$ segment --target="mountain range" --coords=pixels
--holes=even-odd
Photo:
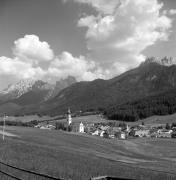
[[[98,79],[91,81],[87,81],[77,82],[73,77],[69,77],[65,80],[62,80],[56,83],[56,85],[51,85],[45,82],[41,81],[30,81],[24,86],[19,84],[26,84],[20,82],[15,85],[11,85],[5,90],[0,93],[0,113],[5,112],[14,114],[18,113],[19,114],[23,113],[24,114],[36,113],[49,114],[59,114],[64,113],[69,106],[72,111],[87,111],[102,110],[106,109],[110,107],[118,106],[125,103],[135,101],[147,97],[156,96],[159,94],[164,93],[176,88],[176,64],[174,59],[172,58],[165,57],[159,60],[158,58],[150,57],[152,58],[147,58],[145,62],[141,63],[138,67],[130,70],[118,76],[108,80]]]
[[[72,76],[68,76],[66,79],[62,79],[54,84],[50,84],[41,80],[37,80],[29,79],[22,80],[14,84],[9,85],[7,88],[0,92],[0,113],[8,113],[13,114],[17,112],[21,113],[20,112],[24,107],[29,108],[33,106],[35,106],[45,102],[54,97],[63,89],[69,86],[74,83],[76,83],[76,79]]]
[[[93,81],[89,82],[81,82],[74,84],[68,88],[64,89],[53,99],[48,102],[49,106],[52,107],[52,112],[63,111],[69,106],[73,111],[80,110],[84,111],[85,110],[92,110],[105,109],[110,106],[114,106],[118,105],[123,104],[130,101],[130,102],[138,99],[158,94],[162,92],[165,92],[176,87],[176,65],[174,64],[166,65],[158,63],[158,61],[154,61],[149,58],[138,67],[122,74],[121,75],[108,80],[97,79]]]

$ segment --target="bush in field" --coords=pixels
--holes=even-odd
[[[171,128],[176,127],[176,123],[172,123]]]
[[[71,132],[72,130],[72,126],[69,125],[67,129],[68,129],[68,132]]]
[[[166,123],[165,129],[166,127],[167,130],[171,129],[171,125],[170,127],[169,123]]]
[[[65,132],[66,128],[65,126],[64,123],[60,122],[56,122],[56,125],[55,123],[56,130],[64,130]]]
[[[108,132],[105,132],[103,135],[104,138],[109,138],[109,136]]]

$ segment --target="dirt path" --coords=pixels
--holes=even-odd
[[[6,136],[17,137],[17,135],[10,133],[9,133],[5,131],[4,134]],[[0,130],[0,134],[3,134],[3,132],[4,131]]]

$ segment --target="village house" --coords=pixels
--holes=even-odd
[[[97,129],[94,127],[94,124],[86,124],[84,128],[84,131],[89,134],[93,134],[91,133],[93,132]]]
[[[36,128],[40,128],[42,126],[39,124],[34,126]]]
[[[105,131],[109,128],[111,127],[107,125],[105,126],[102,125],[100,128],[101,130]]]
[[[157,137],[160,138],[171,138],[172,137],[172,133],[173,131],[172,130],[160,129],[158,131]]]
[[[40,128],[41,129],[45,129],[52,130],[56,128],[56,127],[50,124],[45,124],[47,125],[40,125],[39,129]]]
[[[149,137],[149,131],[150,133],[149,129],[138,129],[140,130],[136,130],[134,136],[139,137]]]
[[[109,137],[110,138],[114,138],[115,136],[115,131],[113,131],[113,127],[109,127],[106,131]]]
[[[92,131],[92,135],[97,135],[98,136],[100,132],[99,128],[98,130],[97,128],[93,133]]]
[[[84,124],[81,122],[79,125],[79,133],[84,133]]]
[[[127,139],[127,134],[124,132],[120,132],[119,140],[120,139]]]
[[[150,137],[154,138],[158,138],[157,137],[158,134],[157,129],[151,129],[150,132]]]
[[[124,139],[122,140],[127,139],[127,133],[123,131],[120,131],[115,133],[115,137],[119,139]]]
[[[172,132],[171,136],[172,138],[176,138],[176,132],[174,132],[176,131]]]
[[[105,131],[103,130],[101,130],[100,135],[100,137],[104,137],[104,135]]]

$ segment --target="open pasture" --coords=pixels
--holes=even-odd
[[[157,125],[155,126],[160,125],[166,125],[166,123],[173,124],[171,123],[176,123],[176,112],[175,114],[169,115],[157,115],[153,116],[140,120],[133,122],[126,122],[127,124],[131,126],[135,125],[139,125],[142,124],[143,121],[146,125],[153,125],[153,126]],[[116,122],[120,123],[123,121],[118,121],[118,119]]]
[[[103,175],[107,175],[139,179],[175,179],[176,176],[161,172],[156,172],[148,169],[152,169],[167,172],[175,172],[176,164],[176,151],[175,153],[176,144],[175,139],[133,139],[124,141],[115,139],[110,140],[84,134],[82,135],[53,130],[54,131],[46,130],[42,130],[33,128],[15,127],[7,127],[7,132],[16,135],[16,137],[10,137],[12,136],[5,137],[5,141],[0,140],[0,160],[15,166],[47,174],[65,179],[75,179],[85,180],[95,176]],[[9,171],[18,176],[24,176],[26,175],[11,171]],[[26,179],[39,179],[39,177],[32,177],[27,176]]]
[[[99,123],[102,122],[111,122],[109,121],[108,121],[100,116],[101,115],[89,115],[87,116],[83,116],[73,117],[72,119],[73,123],[80,123],[81,122],[85,124]],[[61,119],[57,121],[59,122],[66,122],[66,118],[65,119]]]

